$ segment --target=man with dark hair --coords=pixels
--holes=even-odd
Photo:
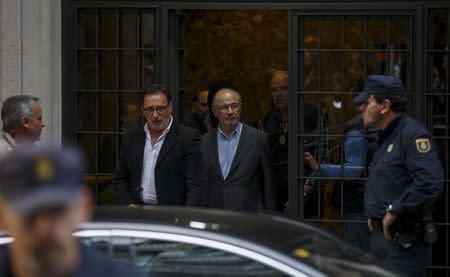
[[[410,276],[425,276],[430,252],[429,244],[433,243],[435,231],[430,215],[430,210],[433,204],[440,196],[443,188],[443,171],[436,150],[436,144],[431,135],[422,125],[410,117],[405,115],[406,107],[406,96],[404,87],[400,79],[395,77],[379,75],[373,75],[368,77],[364,90],[353,100],[358,103],[363,103],[359,106],[365,126],[379,128],[378,146],[374,153],[365,190],[365,203],[368,219],[368,226],[371,231],[371,252],[382,260],[387,265]],[[427,225],[427,232],[423,229]]]
[[[138,207],[144,205],[187,205],[204,206],[206,199],[206,193],[202,176],[203,164],[203,157],[201,146],[200,132],[174,122],[172,115],[173,105],[170,94],[160,85],[153,85],[143,89],[141,96],[141,111],[147,120],[146,124],[126,133],[122,139],[122,145],[114,180],[115,189],[120,203],[133,207]]]
[[[210,125],[209,118],[209,107],[207,99],[208,99],[208,90],[202,90],[194,95],[192,99],[192,105],[193,113],[188,119],[183,122],[186,126],[196,129],[202,134],[206,133],[208,130]]]
[[[145,276],[130,265],[114,261],[101,252],[82,245],[72,234],[82,222],[90,219],[92,208],[92,199],[88,189],[83,186],[84,168],[82,154],[76,150],[71,148],[59,149],[47,146],[28,145],[18,149],[13,153],[8,153],[0,162],[0,221],[5,229],[14,240],[8,245],[0,244],[0,277],[38,277],[42,276],[55,277],[124,276]]]
[[[240,122],[241,106],[241,98],[238,92],[229,88],[217,90],[212,103],[213,111],[218,120],[218,126],[203,136],[203,150],[206,156],[206,163],[205,167],[208,201],[208,207],[247,211],[268,210],[275,210],[275,202],[276,196],[273,182],[272,165],[270,159],[268,136],[260,131]]]
[[[2,132],[0,138],[0,157],[16,148],[18,144],[31,143],[39,140],[41,135],[42,129],[44,126],[42,119],[42,109],[39,102],[39,98],[25,95],[20,95],[7,98],[3,103],[1,112],[2,124],[3,122]]]

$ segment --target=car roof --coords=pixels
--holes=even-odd
[[[105,222],[140,223],[193,230],[213,235],[221,235],[235,238],[271,249],[316,268],[326,261],[333,263],[337,262],[344,267],[350,267],[357,264],[361,272],[370,271],[378,272],[380,276],[390,276],[389,272],[385,272],[376,266],[377,262],[374,257],[357,248],[345,243],[332,234],[311,224],[272,214],[262,213],[248,213],[211,209],[184,207],[151,206],[137,209],[127,208],[99,208],[94,212],[94,222]]]

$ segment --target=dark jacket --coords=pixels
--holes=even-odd
[[[368,217],[382,219],[386,213],[386,208],[392,204],[392,213],[397,216],[417,216],[423,214],[439,197],[443,188],[443,171],[436,150],[436,144],[431,135],[422,125],[410,117],[402,115],[394,119],[383,132],[379,134],[378,147],[374,154],[369,173],[365,194],[365,204],[367,208]]]
[[[270,158],[268,136],[262,132],[243,124],[241,134],[236,152],[228,175],[226,179],[223,178],[218,155],[217,128],[213,129],[202,137],[203,150],[205,154],[207,191],[208,207],[230,209],[235,210],[254,211],[262,209],[275,210],[276,191],[274,185],[272,164]]]
[[[199,132],[195,130],[174,122],[171,127],[160,150],[155,168],[155,181],[158,204],[165,205],[182,205],[205,206],[206,197],[205,185],[202,178],[203,156],[201,149],[201,141]],[[139,204],[141,201],[141,182],[144,151],[146,139],[146,134],[142,126],[134,130],[127,132],[122,139],[122,146],[114,180],[115,189],[120,203],[127,205],[132,203]]]

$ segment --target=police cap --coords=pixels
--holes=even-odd
[[[44,207],[59,206],[66,206],[73,202],[83,186],[84,166],[84,156],[77,149],[70,147],[59,148],[52,146],[44,146],[28,145],[9,153],[0,160],[0,198],[4,201],[14,210],[23,215],[30,214]]]
[[[372,95],[384,95],[389,96],[393,95],[404,96],[405,94],[405,89],[400,79],[396,77],[384,75],[369,75],[367,80],[363,91],[352,100],[357,103],[363,102]]]

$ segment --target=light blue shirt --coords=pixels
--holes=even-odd
[[[225,136],[219,125],[217,135],[219,160],[222,173],[224,179],[226,179],[236,152],[241,133],[242,129],[242,123],[239,122],[235,130],[234,130],[229,138]]]
[[[356,178],[360,177],[364,169],[365,159],[365,152],[367,148],[366,142],[361,131],[356,130],[352,130],[347,133],[348,137],[345,138],[344,146],[344,150],[345,162],[341,165],[327,164],[323,164],[319,165],[322,174],[327,177],[345,177]]]

